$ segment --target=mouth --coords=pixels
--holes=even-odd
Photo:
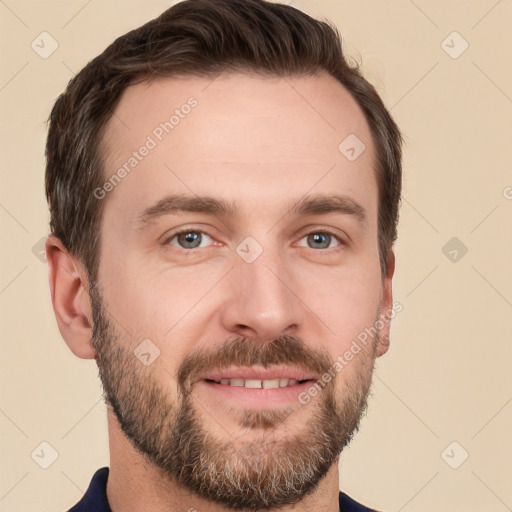
[[[292,378],[286,378],[264,379],[265,380],[257,379],[251,379],[235,378],[231,379],[223,378],[218,381],[211,379],[204,379],[206,382],[219,384],[221,385],[228,386],[243,387],[251,389],[271,389],[284,388],[308,382],[312,382],[312,379],[305,379],[299,380]]]
[[[265,368],[257,366],[245,367],[238,367],[232,366],[225,369],[211,371],[198,376],[191,384],[203,380],[209,382],[229,386],[244,387],[254,389],[273,389],[291,386],[308,381],[316,380],[320,377],[312,372],[303,369],[283,366],[276,366],[269,368]]]
[[[299,369],[283,367],[276,367],[268,369],[254,367],[240,368],[233,367],[228,369],[215,371],[200,376],[192,382],[199,391],[208,394],[210,398],[216,397],[222,400],[234,401],[246,407],[265,408],[272,406],[282,406],[298,400],[298,395],[308,389],[319,378],[312,373]]]

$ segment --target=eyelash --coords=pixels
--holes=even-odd
[[[301,236],[300,240],[301,240],[310,235],[315,234],[320,234],[329,235],[333,237],[340,244],[332,248],[322,249],[316,249],[308,248],[318,252],[328,252],[335,251],[339,250],[345,246],[346,244],[341,237],[330,230],[325,228],[323,229],[313,230],[308,232]],[[209,236],[213,240],[215,239],[206,232],[199,229],[188,228],[176,232],[169,236],[164,243],[164,245],[170,245],[170,242],[180,235],[186,233],[198,233],[203,234]],[[203,248],[195,248],[187,249],[177,246],[172,246],[186,253],[192,253],[199,249],[205,249]]]

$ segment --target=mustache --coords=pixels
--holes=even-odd
[[[253,338],[243,337],[227,340],[220,349],[214,350],[208,349],[207,345],[203,345],[185,358],[182,363],[176,377],[179,386],[186,394],[189,390],[191,381],[202,373],[213,370],[226,368],[232,366],[261,366],[265,368],[275,365],[288,365],[321,375],[327,372],[332,365],[332,361],[325,349],[314,349],[308,346],[302,338],[289,335],[283,335],[265,343]]]

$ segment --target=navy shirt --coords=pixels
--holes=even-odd
[[[112,512],[107,501],[106,491],[106,487],[109,471],[109,467],[103,467],[95,473],[87,490],[84,496],[76,505],[71,508],[68,512]],[[340,512],[376,512],[358,503],[345,494],[340,492],[339,498]]]

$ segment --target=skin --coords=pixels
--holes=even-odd
[[[106,197],[101,225],[102,248],[98,276],[103,303],[122,346],[132,353],[143,339],[151,339],[160,351],[160,357],[143,371],[163,389],[173,404],[179,399],[176,375],[186,357],[204,350],[216,355],[226,340],[244,336],[263,346],[281,335],[299,336],[314,353],[326,353],[332,361],[344,354],[358,334],[375,323],[376,315],[391,310],[394,257],[390,250],[386,272],[381,274],[377,237],[378,188],[374,170],[375,150],[364,115],[345,88],[328,75],[282,79],[243,74],[224,74],[214,80],[202,78],[169,78],[143,82],[127,88],[106,131],[103,150],[107,178],[117,171],[162,121],[193,96],[198,104]],[[107,493],[113,511],[177,510],[223,511],[227,508],[199,497],[163,474],[132,446],[110,406],[108,416],[111,461]],[[92,341],[93,319],[87,274],[79,260],[68,252],[56,238],[50,236],[47,245],[52,300],[60,332],[74,354],[85,359],[97,357]],[[217,440],[236,443],[240,449],[247,443],[262,443],[266,429],[240,426],[240,407],[201,386],[192,387],[193,407],[204,428]],[[136,221],[142,212],[169,194],[216,197],[234,202],[239,210],[235,216],[185,212],[164,215],[146,224]],[[380,342],[363,346],[361,352],[332,381],[333,394],[341,404],[348,389],[371,377],[374,360],[389,349],[389,322],[380,331]],[[302,216],[288,213],[289,205],[307,195],[346,195],[365,209],[366,224],[349,214],[331,213]],[[295,504],[283,506],[280,511],[338,511],[339,473],[335,462],[313,492]],[[290,402],[285,421],[276,423],[270,434],[279,441],[300,435],[312,417],[324,390],[305,407],[296,401]],[[198,249],[181,249],[172,235],[181,228],[208,233]],[[338,149],[339,143],[352,133],[365,143],[366,150],[352,163]],[[246,263],[235,250],[250,235],[264,251],[253,263]],[[308,245],[308,233],[335,233],[328,249]],[[260,404],[250,407],[252,412],[271,407]]]

